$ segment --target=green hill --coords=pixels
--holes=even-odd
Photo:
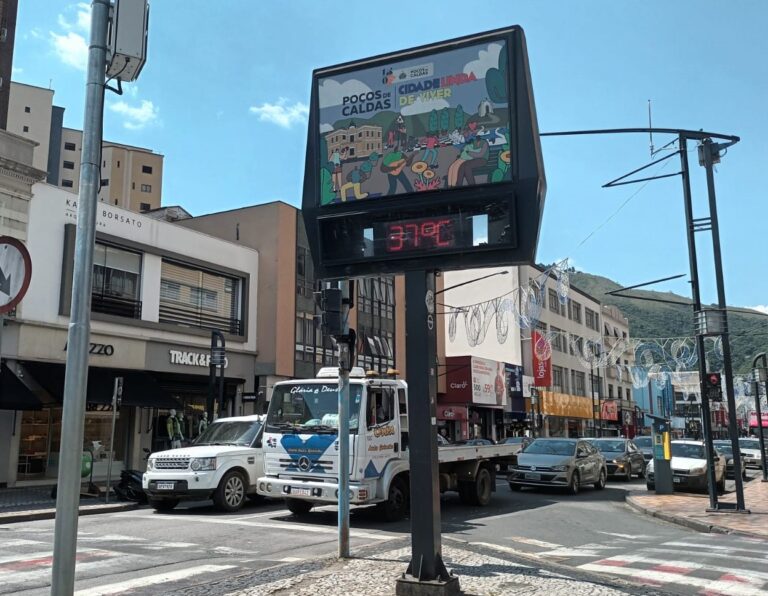
[[[607,278],[579,271],[573,271],[570,278],[571,284],[591,295],[602,303],[614,305],[620,308],[629,321],[631,337],[672,337],[693,335],[693,320],[692,307],[667,304],[607,295],[607,292],[618,289],[622,286]],[[746,309],[735,309],[728,311],[728,318],[733,365],[735,373],[744,373],[750,371],[754,356],[760,352],[768,352],[768,316]],[[632,295],[691,303],[690,298],[670,292],[661,292],[642,290],[631,290]]]

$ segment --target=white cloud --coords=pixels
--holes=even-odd
[[[12,76],[15,76],[23,73],[23,68],[19,67],[12,67]]]
[[[502,44],[493,43],[489,45],[487,50],[480,50],[478,54],[478,59],[471,61],[465,65],[463,72],[466,74],[473,73],[477,79],[485,78],[486,73],[489,68],[497,68],[500,52],[502,48]]]
[[[421,96],[418,96],[414,103],[401,108],[402,115],[407,116],[429,112],[433,110],[433,109],[438,110],[449,107],[449,103],[444,99],[440,98],[423,101]]]
[[[764,314],[768,314],[768,305],[759,305],[755,306],[745,307],[753,310],[758,311]]]
[[[109,105],[109,109],[114,112],[123,116],[125,119],[123,123],[124,127],[130,130],[139,130],[150,124],[156,122],[159,116],[159,110],[150,100],[141,100],[140,106],[132,106],[122,100]]]
[[[325,133],[333,131],[334,129],[332,125],[327,123],[321,123],[319,128],[320,134]]]
[[[250,106],[249,111],[259,117],[259,121],[266,122],[270,122],[284,128],[290,128],[295,124],[306,121],[308,114],[308,106],[300,102],[295,102],[289,106],[287,98],[279,98],[276,103],[264,103],[259,106]]]
[[[72,5],[69,5],[66,9],[67,13],[76,12],[73,21],[63,14],[59,14],[57,20],[59,26],[68,31],[73,30],[78,30],[86,33],[90,31],[91,15],[91,7],[88,3],[83,2]]]
[[[84,37],[71,31],[64,35],[60,35],[54,32],[50,32],[52,46],[59,59],[64,63],[80,70],[85,71],[87,67],[88,53],[88,47]]]
[[[334,106],[341,105],[345,96],[356,95],[362,93],[368,93],[372,91],[366,84],[356,79],[351,79],[341,83],[331,79],[323,81],[319,87],[319,107],[324,108]]]

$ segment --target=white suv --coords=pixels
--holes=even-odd
[[[263,475],[263,456],[261,448],[264,416],[254,415],[217,419],[190,446],[151,454],[147,462],[147,471],[143,474],[142,487],[148,496],[150,505],[158,511],[170,511],[182,500],[213,500],[218,509],[231,512],[241,508],[247,496],[256,499],[256,480]]]

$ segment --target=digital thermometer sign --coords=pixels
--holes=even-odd
[[[451,215],[437,217],[406,219],[376,225],[376,237],[384,237],[384,246],[386,253],[392,254],[423,250],[453,249],[464,244],[464,238],[462,220],[459,216]]]

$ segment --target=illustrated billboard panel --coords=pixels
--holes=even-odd
[[[510,159],[510,121],[507,41],[499,39],[325,77],[318,80],[320,152],[318,168],[319,194],[321,205],[390,197],[406,193],[434,191],[511,180]]]

